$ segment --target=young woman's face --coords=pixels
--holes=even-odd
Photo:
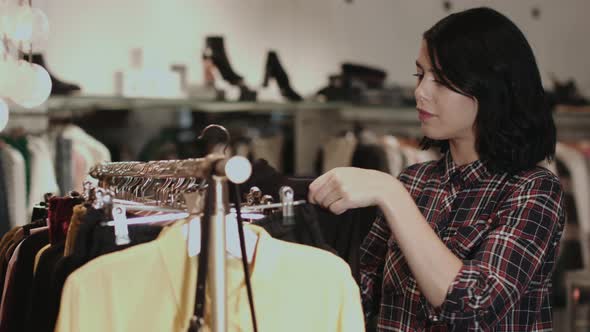
[[[432,70],[432,64],[428,54],[426,42],[423,39],[418,58],[416,61],[417,73],[416,71],[417,83],[415,90],[415,96],[422,130],[425,136],[431,139],[438,140],[459,140],[470,139],[474,140],[475,136],[474,131],[474,124],[477,112],[477,102],[474,98],[470,98],[451,90],[440,83]]]

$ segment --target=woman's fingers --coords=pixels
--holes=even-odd
[[[319,177],[309,185],[309,195],[308,199],[310,203],[318,204],[324,196],[328,194],[331,190],[330,186],[333,178],[333,172],[328,172]]]
[[[314,199],[316,203],[320,205],[325,206],[325,202],[328,195],[332,194],[333,195],[338,193],[331,194],[335,191],[337,191],[338,185],[334,179],[335,178],[330,178],[314,195]]]
[[[343,194],[339,190],[333,189],[322,198],[318,203],[320,205],[325,208],[329,208],[329,206],[343,197]]]
[[[348,206],[349,202],[345,199],[344,198],[340,198],[334,202],[329,205],[329,210],[333,213],[337,215],[339,215],[347,211],[349,207]]]

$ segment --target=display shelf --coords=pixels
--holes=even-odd
[[[258,102],[220,101],[205,100],[185,98],[150,98],[111,96],[99,96],[74,95],[70,96],[56,96],[50,97],[46,103],[39,107],[32,110],[47,110],[51,112],[59,111],[94,110],[128,109],[132,110],[145,109],[173,109],[188,108],[194,110],[215,113],[250,112],[269,113],[276,112],[291,113],[301,109],[337,109],[346,104],[338,103],[329,103],[303,102],[299,103],[262,101]],[[16,112],[22,112],[31,111],[13,104],[11,108]]]
[[[11,107],[11,117],[22,119],[17,121],[12,120],[8,123],[25,125],[29,116],[48,114],[48,118],[69,117],[99,110],[106,110],[159,111],[189,111],[206,113],[233,118],[238,112],[245,116],[258,114],[281,115],[285,121],[292,123],[295,148],[294,156],[295,162],[295,173],[299,175],[313,174],[313,161],[321,144],[332,136],[354,128],[355,123],[359,123],[364,127],[378,134],[390,134],[415,137],[422,137],[421,127],[415,108],[410,106],[400,107],[366,106],[349,103],[323,103],[306,101],[297,103],[283,102],[226,102],[181,98],[137,98],[110,96],[92,96],[77,95],[64,97],[52,96],[44,105],[32,110],[27,110]],[[554,113],[558,136],[560,140],[590,139],[590,112],[584,112],[567,110]],[[12,116],[17,113],[24,116]]]

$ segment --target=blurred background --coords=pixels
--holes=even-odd
[[[556,161],[548,166],[560,177],[567,192],[568,223],[555,276],[555,331],[590,331],[590,175],[588,163],[590,156],[590,45],[588,41],[590,0],[449,0],[445,1],[379,0],[98,0],[1,0],[2,60],[0,64],[0,115],[1,135],[0,192],[0,210],[1,234],[28,221],[34,205],[43,200],[43,193],[63,194],[81,189],[91,166],[104,161],[139,161],[194,158],[224,147],[224,136],[196,140],[203,127],[213,123],[225,125],[231,135],[229,154],[241,154],[253,160],[263,158],[282,174],[314,177],[334,167],[351,165],[382,170],[395,175],[405,166],[439,157],[435,151],[420,151],[417,146],[421,135],[413,97],[415,64],[423,32],[449,13],[477,6],[489,6],[508,16],[523,30],[534,51],[558,129],[559,142]],[[27,66],[18,59],[42,67]]]

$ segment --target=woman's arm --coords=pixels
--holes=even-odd
[[[326,207],[336,214],[340,214],[349,209],[375,205],[379,206],[383,213],[387,224],[394,235],[408,262],[420,288],[430,303],[438,307],[444,301],[447,290],[463,264],[444,244],[433,231],[420,212],[411,196],[400,181],[386,173],[370,170],[347,167],[337,168],[321,176],[310,185],[309,201]]]
[[[378,203],[396,240],[406,259],[419,288],[428,301],[435,307],[440,306],[445,300],[447,291],[463,265],[461,260],[450,251],[437,235],[421,213],[412,198],[399,181],[391,177],[389,183],[384,183],[384,187],[390,188],[388,192],[379,199]]]

